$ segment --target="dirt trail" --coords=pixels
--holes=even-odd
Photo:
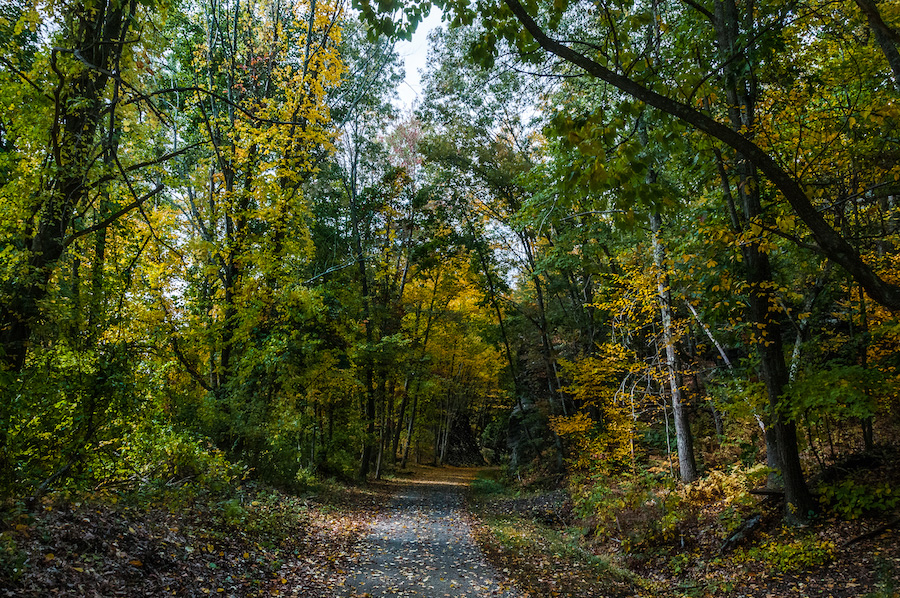
[[[342,598],[369,596],[374,598],[385,597],[469,598],[492,597],[517,598],[521,595],[510,587],[507,581],[487,563],[472,537],[470,528],[464,517],[462,494],[478,470],[446,467],[439,469],[421,469],[414,478],[404,482],[395,497],[376,521],[369,535],[362,542],[356,565],[348,574],[346,585],[336,594]]]

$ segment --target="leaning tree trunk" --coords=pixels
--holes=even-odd
[[[574,45],[556,39],[547,34],[519,0],[502,0],[513,15],[543,49],[578,67],[590,76],[608,83],[633,98],[672,116],[732,148],[759,169],[782,194],[797,215],[808,227],[817,244],[824,254],[841,266],[864,287],[871,298],[889,309],[900,310],[900,286],[882,279],[840,233],[833,228],[812,202],[797,178],[786,170],[772,154],[766,152],[742,131],[719,121],[699,109],[662,94],[626,75],[613,70],[574,49]],[[725,50],[728,55],[722,63],[731,72],[737,71],[738,62],[730,58],[733,46]],[[746,31],[747,38],[755,39],[751,31]],[[721,3],[717,3],[715,11],[719,11]],[[712,18],[716,26],[720,18]]]
[[[900,42],[900,35],[884,21],[875,0],[856,0],[857,5],[865,16],[884,55],[892,71],[895,87],[900,91],[900,52],[897,47]]]

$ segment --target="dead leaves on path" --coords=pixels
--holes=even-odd
[[[476,471],[454,468],[429,469],[422,468],[414,479],[406,480],[399,486],[396,498],[371,527],[371,532],[360,544],[360,556],[347,580],[347,587],[341,595],[350,598],[371,597],[410,598],[440,598],[445,596],[454,598],[519,597],[518,593],[510,587],[505,578],[490,567],[472,539],[470,526],[464,513],[462,494]]]

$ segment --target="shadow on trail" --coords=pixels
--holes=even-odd
[[[370,596],[375,597],[438,597],[471,598],[491,596],[514,598],[519,596],[497,572],[492,569],[473,540],[470,528],[465,519],[462,499],[464,490],[476,475],[478,470],[446,467],[434,470],[420,470],[415,478],[405,480],[395,497],[378,518],[368,537],[363,540],[356,565],[348,574],[346,585],[337,594],[342,597]]]

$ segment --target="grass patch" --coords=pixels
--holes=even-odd
[[[568,530],[558,531],[536,522],[516,516],[486,514],[481,517],[476,537],[493,565],[512,577],[516,586],[536,596],[551,596],[587,598],[621,596],[635,596],[642,583],[637,576],[612,564],[608,559],[592,554],[578,545],[577,532]]]
[[[472,494],[478,498],[501,496],[506,496],[511,494],[510,489],[497,479],[486,477],[477,477],[472,483],[470,487]]]

